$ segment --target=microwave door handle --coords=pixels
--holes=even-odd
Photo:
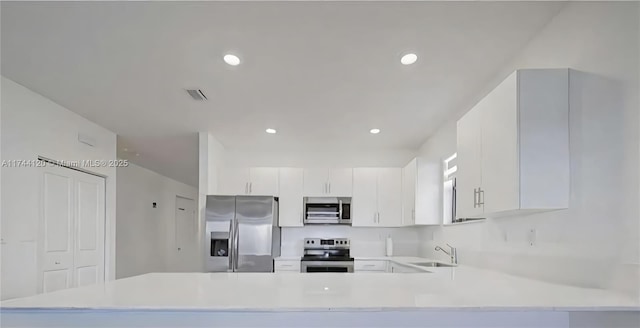
[[[343,209],[342,200],[339,200],[339,205],[338,203],[339,209],[339,214],[338,212],[339,216],[338,219],[339,221],[343,219]]]

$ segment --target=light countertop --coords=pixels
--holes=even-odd
[[[1,302],[2,311],[26,309],[152,310],[243,311],[327,311],[332,310],[353,311],[404,310],[461,310],[466,311],[531,310],[554,311],[640,311],[640,302],[632,297],[606,290],[584,288],[548,283],[465,266],[460,266],[453,268],[428,268],[428,273],[315,273],[311,274],[289,273],[152,273],[90,286],[65,290]],[[399,257],[392,260],[404,264],[425,259]],[[383,257],[357,259],[389,260]]]

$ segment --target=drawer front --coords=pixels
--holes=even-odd
[[[300,261],[275,261],[275,272],[281,272],[285,271],[292,272],[300,272]]]
[[[379,260],[356,260],[355,263],[355,271],[386,271],[387,267],[387,261]]]

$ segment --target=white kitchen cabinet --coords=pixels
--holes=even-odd
[[[352,189],[353,169],[349,168],[335,168],[331,169],[321,168],[310,168],[308,169],[304,169],[304,196],[321,197],[325,196],[348,197],[352,195]]]
[[[416,268],[404,265],[389,261],[387,272],[394,273],[422,273],[425,271]]]
[[[437,225],[441,224],[443,220],[442,213],[442,162],[438,159],[428,159],[420,157],[414,159],[406,166],[402,170],[402,226],[415,225]]]
[[[278,168],[264,167],[258,167],[256,168],[251,168],[249,171],[250,175],[249,186],[249,195],[274,196],[279,196],[278,187]]]
[[[481,109],[482,101],[472,109],[457,122],[457,146],[456,213],[458,217],[468,218],[481,216],[483,212],[481,207],[478,203],[479,189],[482,184],[481,177],[481,121],[482,123]]]
[[[353,170],[353,214],[352,225],[357,226],[396,227],[402,225],[402,174],[400,168],[357,168]]]
[[[378,168],[378,183],[377,187],[378,195],[378,225],[386,227],[396,227],[402,225],[402,168]]]
[[[303,226],[303,169],[299,168],[280,168],[279,173],[279,226],[284,227],[288,227]]]
[[[274,272],[295,272],[300,273],[301,268],[301,264],[299,259],[297,260],[275,260],[274,263]]]
[[[250,180],[248,168],[222,168],[219,172],[219,194],[224,195],[247,195],[249,191],[249,180]]]
[[[219,179],[220,179],[219,186],[220,194],[225,195],[269,195],[278,196],[278,168],[257,167],[255,168],[224,168],[220,170]]]
[[[387,272],[387,261],[383,260],[362,260],[356,259],[354,262],[354,272],[367,272],[382,273]]]
[[[402,225],[406,226],[415,225],[415,209],[416,201],[417,179],[417,159],[415,158],[411,161],[402,169],[402,190],[403,204]]]
[[[355,168],[353,175],[353,181],[352,214],[352,226],[378,226],[378,189],[377,185],[378,181],[378,168]]]
[[[335,168],[329,170],[329,177],[328,184],[329,190],[328,194],[331,196],[342,197],[348,197],[352,196],[353,180],[353,168]]]
[[[532,212],[567,208],[569,199],[569,98],[568,89],[569,69],[526,69],[516,71],[491,92],[458,122],[457,217],[491,217],[511,215],[524,212]]]
[[[329,170],[321,168],[305,168],[303,172],[304,176],[303,178],[304,196],[311,197],[326,196],[328,193],[328,188]]]

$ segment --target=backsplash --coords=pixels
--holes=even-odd
[[[307,226],[296,228],[282,228],[281,245],[281,256],[286,257],[293,257],[302,256],[303,250],[303,242],[304,238],[349,238],[351,243],[351,255],[354,257],[372,257],[385,256],[386,237],[390,235],[393,240],[393,256],[417,256],[420,248],[419,237],[420,230],[414,227],[390,228],[354,227],[349,226],[327,225],[319,225],[317,226]]]

